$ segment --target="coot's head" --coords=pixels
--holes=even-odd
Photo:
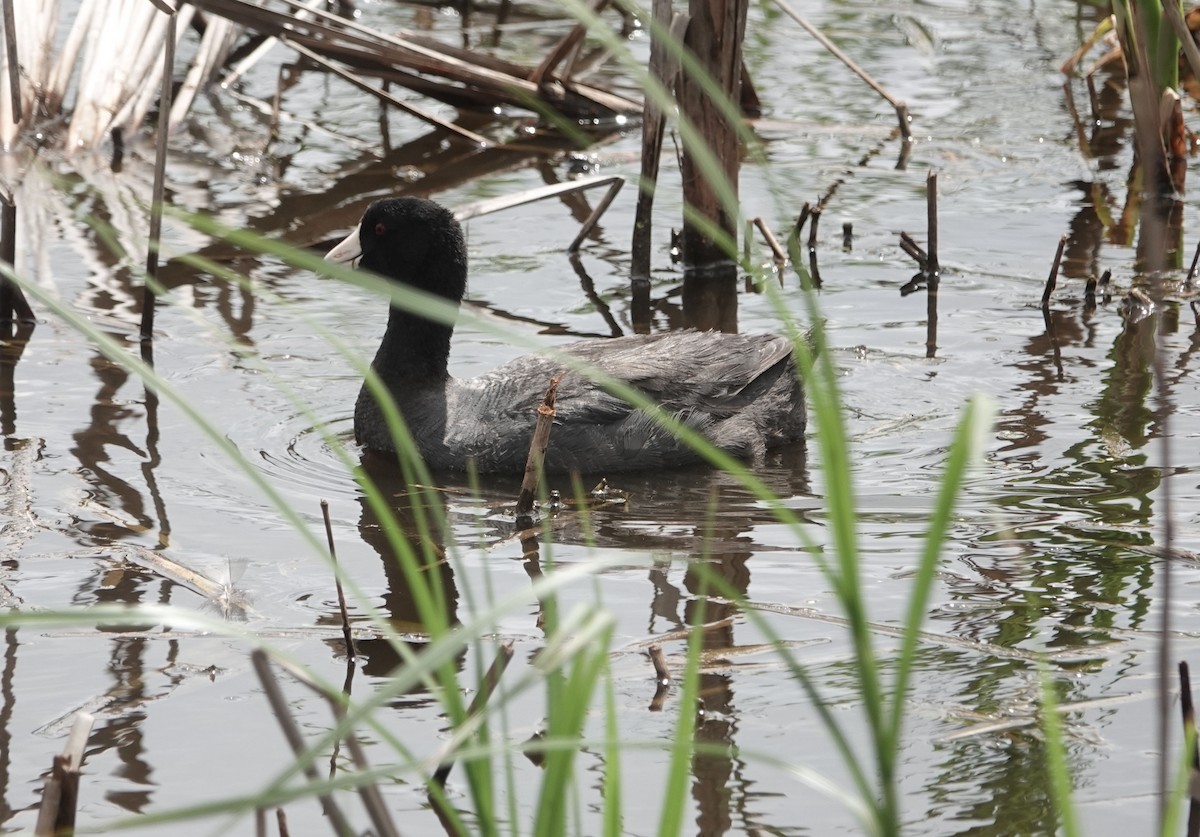
[[[358,262],[359,267],[444,297],[458,303],[465,292],[467,271],[467,254],[461,226],[449,210],[429,200],[413,197],[380,199],[369,206],[357,230],[333,248],[324,258],[338,262]]]

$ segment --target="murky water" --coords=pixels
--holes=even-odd
[[[841,181],[820,225],[821,297],[853,432],[865,585],[884,663],[890,660],[950,435],[966,397],[984,392],[999,413],[984,467],[969,482],[936,587],[901,756],[905,813],[913,834],[1044,834],[1055,828],[1038,730],[1038,653],[1048,653],[1085,832],[1114,835],[1149,828],[1154,818],[1156,656],[1163,561],[1152,552],[1162,524],[1161,417],[1150,394],[1145,330],[1125,329],[1116,300],[1085,311],[1082,276],[1111,268],[1118,297],[1131,282],[1133,249],[1105,241],[1090,201],[1101,185],[1115,214],[1123,201],[1129,137],[1110,121],[1076,136],[1057,67],[1092,26],[1092,14],[1065,3],[816,4],[800,9],[913,109],[916,137],[907,168],[897,171],[892,112],[768,3],[752,8],[747,61],[764,104],[768,165],[742,171],[745,210],[783,231],[801,207]],[[167,397],[156,401],[68,325],[43,317],[13,371],[15,397],[5,407],[2,604],[30,612],[111,603],[158,603],[208,613],[203,595],[163,576],[156,555],[235,582],[253,601],[248,627],[330,682],[344,677],[331,572],[246,477]],[[248,661],[249,642],[147,624],[140,630],[9,630],[0,681],[0,829],[32,829],[42,780],[78,709],[97,715],[81,792],[81,821],[92,827],[256,790],[292,760]],[[255,285],[254,294],[174,266],[165,274],[177,302],[158,313],[155,369],[192,402],[317,533],[321,498],[329,499],[340,561],[368,599],[408,630],[414,613],[353,478],[318,427],[347,438],[358,375],[317,333],[328,329],[369,357],[385,314],[368,294],[261,259],[231,263]],[[707,560],[742,591],[809,669],[841,719],[855,717],[850,645],[832,592],[808,551],[733,479],[703,471],[615,479],[631,502],[593,512],[591,542],[576,514],[555,521],[554,560],[569,567],[600,553],[616,566],[563,592],[562,609],[600,597],[616,619],[615,683],[623,733],[632,740],[668,740],[676,714],[648,711],[654,683],[643,650],[656,639],[675,663],[697,595],[693,562]],[[227,97],[200,106],[193,132],[177,139],[168,176],[175,205],[308,244],[347,229],[368,201],[414,180],[451,207],[567,177],[569,160],[523,153],[479,155],[480,178],[459,179],[423,127],[393,115],[390,154],[380,158],[375,108],[338,83],[311,72],[285,95],[281,141],[264,155],[265,117]],[[851,783],[810,704],[745,615],[713,601],[708,618],[729,617],[707,637],[702,740],[735,744],[746,756],[696,760],[686,834],[856,833],[845,807],[752,755],[781,755],[849,789]],[[627,275],[634,192],[626,188],[582,254],[595,294],[590,300],[563,252],[579,226],[570,206],[550,200],[471,222],[471,305],[541,345],[632,330]],[[81,219],[89,213],[134,230],[149,174],[135,161],[118,177],[85,160],[86,177],[54,185],[43,171],[27,174],[18,267],[118,341],[136,334],[140,287]],[[506,680],[524,677],[542,640],[521,547],[497,510],[516,495],[511,484],[446,497],[457,559],[447,580],[456,617],[466,620],[489,600],[525,594],[529,604],[497,626],[517,650]],[[1200,552],[1198,335],[1187,307],[1174,307],[1160,326],[1175,406],[1170,423],[1177,546]],[[916,268],[897,246],[901,229],[924,239],[927,170],[939,171],[942,280],[937,357],[926,358],[926,296],[898,293]],[[815,549],[826,549],[823,473],[814,450],[777,455],[760,474],[804,518]],[[667,754],[636,751],[624,759],[627,833],[656,832]],[[658,189],[655,327],[678,321],[678,272],[668,259],[665,229],[680,218],[673,156]],[[378,719],[416,753],[434,753],[447,732],[436,701],[420,691],[397,701]],[[525,349],[469,323],[456,331],[452,371],[473,376]],[[1200,661],[1197,566],[1175,563],[1175,657]],[[409,834],[438,831],[421,789],[400,780],[382,787]],[[367,18],[458,34],[454,14],[365,3]],[[585,156],[600,172],[636,176],[637,135],[600,144]],[[582,756],[582,834],[599,832],[600,752]],[[355,695],[384,686],[396,658],[381,642],[366,642]],[[1069,259],[1047,323],[1037,305],[1057,239],[1070,230]],[[318,735],[332,723],[321,699],[292,687],[287,696],[306,734]],[[508,735],[520,742],[535,732],[543,712],[535,691],[517,699]],[[769,300],[747,292],[739,297],[742,329],[774,328]],[[292,834],[328,834],[315,803],[288,803]],[[560,32],[523,29],[504,43],[529,62]],[[172,833],[253,833],[251,820],[172,826]],[[282,52],[254,73],[244,91],[269,99]],[[208,243],[177,222],[167,236],[180,253]],[[492,661],[488,644],[458,662],[467,673]],[[518,784],[536,788],[538,768],[517,758]],[[519,794],[516,828],[527,829],[533,791]],[[375,766],[395,760],[385,743],[365,741]],[[784,287],[793,312],[803,311],[795,275]],[[842,250],[841,222],[853,222],[853,249]]]

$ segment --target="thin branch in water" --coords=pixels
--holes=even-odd
[[[252,664],[263,688],[264,693],[288,744],[297,758],[301,758],[305,752],[306,748],[299,726],[292,714],[273,671],[266,653],[261,649],[255,649],[251,654]],[[326,792],[318,795],[323,810],[339,837],[348,837],[355,834],[345,816],[330,794]],[[318,782],[320,778],[311,760],[306,760],[301,769],[306,777],[313,782]]]
[[[537,418],[534,432],[532,436],[522,484],[516,506],[516,512],[519,528],[529,528],[520,522],[522,518],[527,518],[532,510],[545,454],[556,413],[555,402],[558,387],[565,373],[561,373],[551,379],[542,403],[537,406]]]
[[[649,283],[651,253],[652,213],[655,187],[658,177],[666,118],[665,112],[656,104],[654,95],[645,95],[643,113],[641,168],[631,251],[631,281],[636,289],[640,283]],[[649,63],[649,72],[669,94],[674,91],[674,80],[678,70],[678,61],[673,51],[665,45],[663,40],[681,43],[688,18],[687,14],[677,13],[672,16],[671,0],[653,0],[652,15],[656,25],[652,27]]]
[[[337,65],[292,39],[287,37],[281,37],[280,41],[306,58],[332,73],[385,102],[419,119],[460,137],[480,147],[489,147],[494,144],[484,137],[397,98],[382,88],[376,88],[359,77]]]
[[[1191,264],[1184,283],[1184,290],[1190,290],[1194,283],[1197,271],[1197,267],[1200,262],[1200,241],[1198,241]]]
[[[777,6],[789,16],[848,68],[856,74],[894,108],[899,122],[899,128],[902,139],[907,142],[911,137],[911,119],[905,102],[896,98],[889,93],[876,81],[835,45],[817,28],[800,15],[784,0],[775,0]]]
[[[353,639],[343,587],[341,581],[329,511],[329,505],[327,500],[321,498],[320,503],[329,548],[330,556],[333,565],[335,584],[343,634],[345,640],[348,658],[351,662],[357,658],[356,648]]]
[[[930,276],[931,283],[938,280],[940,272],[940,266],[938,252],[938,210],[937,187],[937,173],[932,171],[927,174],[927,238],[928,250],[927,255],[928,263],[926,269]]]
[[[500,645],[495,659],[486,673],[480,689],[473,699],[464,718],[465,724],[482,712],[497,686],[513,655],[513,641],[507,640]],[[433,783],[443,787],[454,765],[453,759],[445,759],[439,765],[432,778]]]
[[[655,670],[656,690],[649,707],[650,711],[656,712],[661,710],[669,693],[672,678],[660,645],[652,644],[647,650]]]
[[[359,794],[376,830],[383,837],[398,837],[398,833],[391,816],[383,800],[377,782],[365,782],[359,785]],[[335,718],[340,722],[345,718],[346,704],[337,694],[326,689],[309,675],[303,668],[280,661],[278,664],[299,683],[307,687],[320,696],[328,703]],[[356,769],[363,774],[370,772],[370,765],[365,753],[356,735],[351,729],[343,738],[354,762]]]
[[[1056,289],[1057,278],[1065,246],[1068,236],[1064,233],[1060,237],[1053,263],[1046,282],[1042,299],[1042,306],[1043,310],[1048,309],[1052,293]]]
[[[172,102],[173,78],[177,20],[175,13],[171,12],[168,19],[166,36],[164,40],[163,73],[159,107],[158,130],[155,165],[150,210],[149,241],[146,265],[146,283],[143,290],[143,306],[140,331],[140,339],[144,342],[152,341],[156,298],[153,287],[157,282],[157,276],[161,235],[165,168]]]
[[[764,240],[772,251],[776,266],[782,268],[787,262],[787,254],[779,243],[766,223],[761,217],[755,217],[752,222],[758,229]]]
[[[819,204],[811,209],[810,216],[809,237],[808,235],[807,246],[810,252],[815,250],[817,245],[818,229],[819,222],[823,209],[823,204]]]
[[[14,124],[18,124],[22,121],[23,115],[20,84],[20,69],[16,36],[16,24],[13,0],[3,0],[3,16],[5,36],[5,45],[12,112],[12,120]]]
[[[7,324],[16,321],[33,324],[36,320],[21,287],[5,276],[0,278],[0,323]],[[15,203],[10,196],[0,196],[0,261],[15,266],[15,255],[17,212]]]
[[[85,754],[86,747],[95,719],[89,713],[78,712],[75,717],[70,735],[62,753],[54,757],[52,771],[44,786],[41,804],[34,832],[37,837],[53,837],[73,834],[78,800],[79,777]]]
[[[1187,826],[1187,837],[1200,837],[1200,746],[1197,742],[1194,704],[1190,681],[1189,667],[1186,661],[1180,661],[1178,667],[1180,686],[1180,698],[1184,736],[1185,741],[1191,742],[1189,788],[1189,810]]]

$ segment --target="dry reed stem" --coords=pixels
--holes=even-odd
[[[271,37],[285,36],[293,44],[300,44],[330,60],[337,60],[357,69],[453,104],[468,100],[478,105],[493,106],[498,103],[526,108],[538,101],[569,116],[593,118],[636,112],[638,105],[626,98],[576,82],[561,80],[539,85],[529,79],[529,70],[426,39],[387,35],[319,9],[310,9],[313,20],[299,20],[289,12],[275,11],[244,0],[192,0],[199,8]],[[293,0],[286,5],[304,7]]]
[[[272,669],[266,652],[261,649],[255,649],[251,654],[252,663],[273,712],[286,740],[294,755],[299,758],[305,753],[306,746],[298,724],[293,716]],[[318,794],[323,810],[339,837],[352,837],[354,832],[341,810],[329,793]],[[301,767],[304,774],[311,782],[318,782],[320,778],[310,759]]]
[[[352,662],[356,659],[357,653],[352,634],[345,597],[340,575],[330,517],[328,501],[322,498],[320,503],[334,575],[335,585],[343,634],[346,646],[348,659]]]
[[[789,16],[840,61],[857,75],[893,107],[897,116],[901,137],[906,141],[911,138],[910,120],[907,105],[901,100],[894,97],[834,44],[817,28],[800,15],[784,0],[775,0],[777,6]]]
[[[477,716],[483,711],[487,703],[497,687],[502,676],[513,656],[513,644],[512,640],[506,640],[498,647],[496,657],[486,673],[480,689],[476,694],[471,703],[464,718],[464,723]],[[446,780],[453,767],[453,760],[444,760],[439,765],[433,777],[433,782],[440,786],[444,786]]]
[[[1060,236],[1055,255],[1045,286],[1042,298],[1042,308],[1047,309],[1049,305],[1052,294],[1056,287],[1057,278],[1065,246],[1068,236],[1064,234]]]
[[[75,717],[70,735],[62,753],[54,757],[52,771],[44,786],[42,800],[34,832],[37,837],[63,837],[73,834],[77,807],[79,778],[88,739],[95,719],[88,713],[78,712]]]
[[[778,266],[782,267],[788,260],[786,253],[772,232],[764,219],[760,217],[754,217],[753,222],[754,226],[758,229],[764,240],[772,252],[774,259]]]
[[[555,401],[558,387],[565,373],[561,373],[551,379],[542,403],[537,408],[537,419],[531,441],[522,484],[516,505],[516,514],[518,518],[528,515],[533,507],[540,475],[555,416]]]

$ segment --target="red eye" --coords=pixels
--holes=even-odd
[[[374,232],[376,236],[382,236],[386,234],[387,229],[384,223],[380,222],[375,225]]]

